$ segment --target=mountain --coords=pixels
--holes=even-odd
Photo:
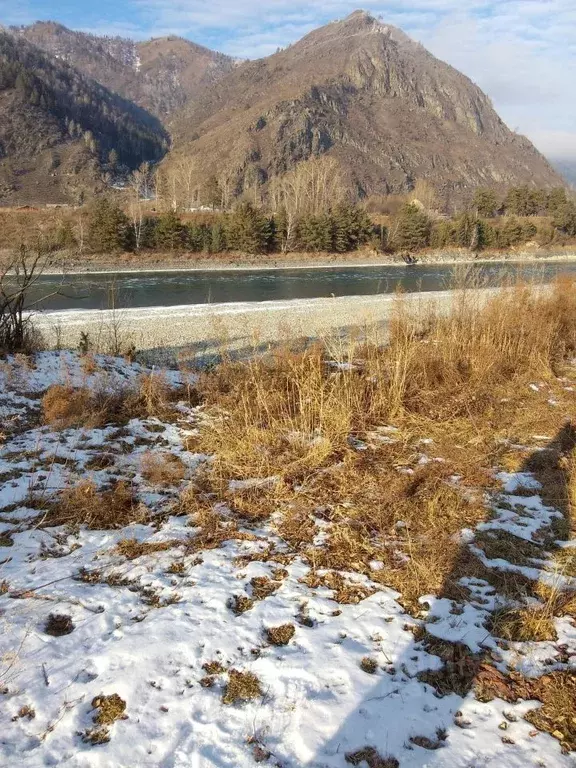
[[[4,202],[70,202],[102,186],[102,170],[110,164],[110,152],[114,150],[112,163],[134,168],[145,160],[155,161],[161,158],[168,145],[168,137],[160,121],[145,110],[85,76],[65,62],[50,56],[26,41],[0,30],[0,199]]]
[[[203,175],[227,171],[239,191],[256,178],[262,185],[313,155],[330,154],[339,160],[350,185],[361,195],[405,192],[419,179],[427,179],[447,198],[461,195],[478,184],[501,188],[525,182],[545,187],[563,185],[563,180],[527,139],[510,131],[497,115],[489,99],[470,79],[436,58],[400,30],[380,22],[361,10],[342,20],[317,29],[292,46],[269,57],[237,66],[212,89],[204,91],[175,117],[171,129],[174,149],[166,163],[185,157],[202,168]]]
[[[568,159],[560,159],[556,158],[551,160],[553,166],[566,180],[573,188],[576,188],[576,159],[566,158]]]
[[[71,30],[55,22],[47,21],[12,29],[13,32],[55,57],[72,65],[85,75],[97,81],[112,91],[165,119],[189,101],[194,99],[202,89],[213,86],[236,65],[233,59],[223,54],[215,52],[179,37],[157,38],[143,42],[137,42],[119,37],[102,37]]]

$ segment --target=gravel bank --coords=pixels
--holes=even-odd
[[[35,322],[50,345],[77,347],[81,332],[87,332],[95,349],[107,352],[118,338],[124,350],[131,345],[161,362],[170,362],[177,358],[192,359],[210,359],[218,355],[224,348],[238,352],[265,349],[269,344],[286,339],[302,337],[313,338],[332,334],[336,338],[355,328],[376,324],[384,326],[397,299],[393,294],[375,296],[344,297],[301,300],[143,308],[108,311],[60,311],[37,316]],[[402,299],[411,308],[421,308],[433,302],[446,307],[456,294],[450,291],[406,294]],[[491,294],[494,288],[474,292],[480,297]]]

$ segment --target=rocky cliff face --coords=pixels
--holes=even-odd
[[[346,19],[314,31],[293,46],[266,59],[241,65],[220,81],[218,88],[203,94],[175,119],[173,127],[174,157],[181,153],[198,159],[205,173],[218,171],[225,164],[240,190],[248,178],[266,181],[312,155],[328,153],[339,158],[351,185],[361,194],[404,192],[418,179],[429,179],[445,196],[458,195],[477,185],[503,187],[524,182],[553,187],[564,182],[527,139],[512,133],[497,115],[486,95],[465,76],[433,56],[398,29],[380,23],[365,12],[356,12]]]
[[[196,96],[204,87],[213,85],[223,76],[234,68],[234,59],[177,37],[158,38],[143,42],[138,42],[118,37],[100,37],[71,30],[54,22],[38,22],[29,26],[11,30],[51,55],[67,62],[83,73],[117,93],[164,119],[168,119],[171,114]]]

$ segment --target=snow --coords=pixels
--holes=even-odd
[[[342,575],[376,591],[358,604],[339,604],[330,588],[311,589],[303,581],[310,567],[297,557],[278,578],[279,562],[251,559],[270,542],[281,552],[284,544],[267,524],[250,531],[253,540],[232,540],[217,549],[194,551],[195,529],[169,511],[176,490],[151,487],[141,474],[140,461],[145,450],[169,450],[183,459],[187,475],[181,487],[207,458],[186,450],[184,438],[195,431],[199,413],[182,403],[177,424],[134,418],[118,438],[116,428],[54,430],[24,421],[39,410],[38,396],[52,383],[112,387],[132,382],[148,369],[116,358],[97,357],[98,371],[86,373],[76,353],[41,353],[31,368],[21,359],[9,359],[0,372],[0,405],[3,424],[13,424],[0,448],[0,533],[10,533],[14,544],[0,549],[0,582],[5,579],[9,590],[0,596],[0,682],[9,690],[0,697],[0,765],[41,766],[62,765],[78,768],[157,766],[164,768],[242,768],[255,765],[256,746],[270,754],[267,764],[292,768],[343,768],[346,754],[370,746],[399,760],[402,768],[461,768],[575,765],[550,735],[536,731],[521,717],[538,703],[477,702],[472,692],[463,698],[453,694],[442,697],[416,676],[423,671],[440,669],[443,663],[419,641],[417,629],[425,624],[429,635],[466,645],[474,652],[489,652],[500,667],[540,675],[551,657],[557,670],[576,666],[576,628],[568,618],[557,619],[558,643],[512,643],[502,650],[484,624],[501,599],[486,581],[463,578],[471,597],[461,604],[429,594],[421,597],[424,620],[412,618],[401,606],[398,593],[353,572]],[[36,511],[25,505],[31,489],[56,490],[90,477],[100,488],[116,476],[127,476],[146,505],[164,515],[151,522],[108,531],[45,529],[29,520]],[[538,483],[527,473],[503,473],[492,519],[478,530],[503,530],[528,541],[559,514],[540,500]],[[126,700],[126,717],[110,726],[110,742],[95,746],[83,741],[80,734],[93,727],[92,698],[114,693]],[[260,682],[262,695],[249,702],[226,705],[221,699],[231,669],[253,672]],[[261,575],[280,581],[276,591],[238,616],[228,606],[233,595],[252,596],[251,580]],[[532,567],[488,560],[474,542],[474,530],[464,528],[459,537],[491,566],[517,570],[532,578],[543,578],[550,567],[548,552]],[[125,538],[147,543],[169,542],[171,548],[128,560],[115,548]],[[75,627],[72,633],[55,638],[44,631],[48,614],[70,614]],[[294,638],[284,647],[267,644],[264,629],[289,623],[295,626]],[[118,459],[112,469],[90,470],[85,466],[105,449]],[[207,674],[202,665],[218,660],[227,671],[215,675],[212,687],[200,685]],[[374,675],[360,668],[365,656],[377,662]],[[100,573],[97,584],[77,578],[84,571]],[[374,559],[370,569],[381,578],[384,563]],[[18,715],[24,705],[34,708],[33,720]],[[167,375],[175,384],[188,378],[175,370]],[[568,661],[557,660],[560,645],[566,645]],[[275,480],[235,482],[243,488]],[[422,736],[439,746],[433,750],[422,747]],[[515,495],[519,488],[534,490],[534,496]],[[379,432],[395,434],[395,428],[384,427]],[[153,591],[156,603],[145,600]]]

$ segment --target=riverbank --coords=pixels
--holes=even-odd
[[[365,249],[345,254],[327,253],[312,254],[304,253],[258,255],[242,254],[205,254],[189,253],[165,254],[151,253],[146,255],[131,253],[117,254],[89,254],[80,256],[68,253],[62,254],[50,268],[45,270],[45,274],[64,274],[133,273],[163,271],[226,271],[298,269],[394,266],[405,267],[405,262],[398,254],[385,254]],[[505,261],[512,263],[535,262],[559,262],[576,260],[576,248],[572,246],[567,248],[549,249],[527,247],[506,252],[487,251],[476,257],[467,249],[433,250],[416,254],[418,264],[443,265],[470,265]]]
[[[393,294],[279,301],[246,302],[105,310],[80,310],[52,312],[36,316],[35,324],[49,345],[76,349],[82,333],[87,333],[92,347],[99,351],[135,349],[147,353],[146,358],[167,365],[179,360],[209,361],[218,358],[224,350],[240,354],[261,351],[278,342],[301,338],[310,339],[332,337],[334,341],[368,326],[380,326],[384,329],[399,298]],[[418,310],[433,303],[440,307],[448,307],[457,293],[447,290],[403,295],[401,299],[407,309]],[[475,291],[480,302],[499,289],[480,289]]]

